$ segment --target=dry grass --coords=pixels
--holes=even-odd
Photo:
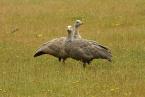
[[[1,50],[0,59],[1,64],[0,71],[0,97],[144,97],[145,83],[145,22],[145,1],[143,0],[82,0],[78,0],[74,1],[70,0],[0,0],[0,34],[0,52]],[[111,63],[101,60],[94,60],[92,64],[85,69],[82,66],[82,64],[71,59],[67,60],[66,64],[59,63],[56,58],[49,56],[43,56],[36,59],[33,58],[33,55],[37,47],[42,43],[57,37],[68,35],[65,30],[66,26],[72,24],[75,19],[82,19],[85,23],[80,30],[82,37],[98,41],[98,42],[108,46],[111,48],[113,55],[113,62]],[[18,28],[18,31],[13,31]]]

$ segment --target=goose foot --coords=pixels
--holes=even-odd
[[[61,58],[58,58],[58,61],[61,62]]]
[[[85,68],[86,67],[86,63],[83,63],[83,67]]]
[[[65,60],[67,59],[63,59],[63,63],[65,64]]]

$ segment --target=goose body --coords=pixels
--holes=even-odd
[[[57,38],[47,42],[48,43],[44,43],[36,52],[34,56],[35,57],[46,54],[48,54],[58,58],[60,62],[62,58],[64,63],[64,61],[65,61],[68,56],[67,55],[64,50],[64,43],[66,39],[66,37],[60,37],[62,38]]]
[[[69,57],[74,58],[72,59],[78,60],[83,62],[83,66],[85,67],[87,63],[88,64],[94,59],[108,59],[106,60],[111,61],[111,57],[112,57],[111,53],[108,48],[107,48],[103,46],[98,44],[94,41],[83,39],[74,39],[72,35],[73,35],[73,29],[70,27],[68,27],[68,36],[65,43],[65,51]]]
[[[57,38],[52,40],[45,43],[41,46],[40,47],[36,52],[34,56],[35,57],[42,56],[40,55],[48,54],[53,56],[57,58],[59,58],[57,59],[61,62],[62,59],[64,63],[65,61],[68,57],[67,53],[65,51],[65,46],[64,46],[66,39],[66,37],[59,37],[61,38]],[[74,25],[78,30],[78,28],[81,24],[81,21],[76,21]],[[74,36],[76,36],[75,38],[76,40],[79,36],[78,37],[79,33],[80,32],[76,32],[78,31],[74,28],[73,30],[75,34],[75,32],[78,33]]]

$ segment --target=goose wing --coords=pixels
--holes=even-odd
[[[101,46],[94,42],[92,42],[82,39],[77,39],[73,41],[71,45],[72,45],[71,48],[71,54],[70,52],[71,57],[78,59],[82,59],[81,58],[85,60],[97,59],[99,58],[111,60],[111,56],[110,52]]]
[[[47,42],[41,45],[40,47],[36,52],[34,56],[35,57],[39,56],[43,54],[47,54],[54,55],[52,56],[58,57],[62,55],[63,57],[64,51],[64,43],[66,38],[64,37],[60,37],[62,38],[57,38]]]

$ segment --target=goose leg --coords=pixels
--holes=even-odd
[[[58,58],[59,62],[61,62],[61,58],[60,57]]]
[[[85,68],[86,67],[86,63],[83,63],[83,67]]]
[[[90,65],[90,61],[88,61],[87,64]]]
[[[63,63],[65,64],[65,60],[67,59],[63,59]]]

